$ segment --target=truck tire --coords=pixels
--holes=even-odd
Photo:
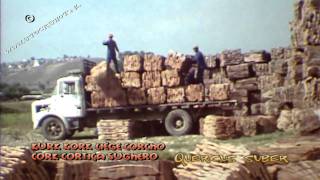
[[[44,136],[47,140],[64,140],[66,137],[66,130],[64,124],[59,118],[53,117],[47,117],[42,124],[42,132]]]
[[[69,130],[69,133],[66,134],[66,138],[70,138],[74,135],[76,130]]]
[[[191,132],[193,127],[193,123],[192,119],[190,115],[187,111],[181,109],[177,109],[168,113],[165,119],[165,127],[167,131],[170,135],[177,136],[185,135]]]

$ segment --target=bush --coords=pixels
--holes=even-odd
[[[30,90],[27,88],[20,85],[19,83],[13,84],[0,83],[0,92],[2,92],[4,100],[5,99],[18,99],[22,96],[30,93]]]

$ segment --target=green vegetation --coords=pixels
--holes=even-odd
[[[13,84],[0,83],[0,92],[4,93],[3,94],[3,99],[18,99],[22,96],[30,93],[30,90],[27,88],[20,85],[19,83]]]
[[[244,137],[228,140],[219,140],[211,138],[206,138],[200,135],[192,135],[176,137],[174,136],[162,136],[138,138],[130,140],[113,141],[109,143],[119,143],[123,144],[128,143],[165,143],[167,148],[163,151],[157,151],[161,159],[166,159],[173,160],[174,156],[179,152],[185,153],[189,153],[195,149],[196,145],[202,141],[200,140],[207,139],[216,143],[227,143],[237,145],[244,145],[252,148],[263,145],[271,144],[280,139],[294,136],[294,132],[288,133],[278,131],[270,134],[263,134],[251,137]],[[31,101],[13,101],[11,102],[1,102],[0,105],[1,112],[0,117],[0,125],[1,135],[0,144],[15,146],[25,146],[29,147],[31,142],[47,142],[40,133],[40,130],[32,130],[31,109]],[[103,143],[103,141],[99,141],[93,134],[94,129],[87,129],[80,133],[76,133],[72,139],[58,142],[83,143]],[[122,151],[118,153],[138,153],[138,151]]]
[[[1,111],[0,118],[0,127],[3,128],[15,128],[23,130],[30,130],[32,129],[31,108],[31,101],[10,101],[6,102],[1,102],[0,105],[0,113]]]

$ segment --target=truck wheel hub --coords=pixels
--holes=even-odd
[[[48,129],[51,134],[52,135],[56,135],[60,133],[61,129],[58,124],[52,123],[50,124],[49,125]]]
[[[183,121],[180,119],[178,119],[175,124],[176,124],[176,128],[181,128],[183,125]]]

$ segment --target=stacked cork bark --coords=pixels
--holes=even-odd
[[[226,144],[218,144],[210,142],[207,140],[202,140],[197,146],[195,150],[190,154],[203,155],[213,155],[220,156],[218,155],[227,156],[235,156],[235,162],[228,162],[228,160],[222,161],[203,162],[197,161],[196,162],[188,161],[188,164],[186,166],[180,165],[174,169],[174,173],[178,179],[219,179],[223,180],[232,179],[242,179],[251,180],[258,179],[269,180],[271,179],[266,168],[259,162],[255,162],[249,163],[240,158],[243,156],[251,155],[253,153],[243,146],[237,146]]]
[[[127,119],[119,119],[113,120],[109,119],[107,120],[101,120],[97,123],[98,135],[98,139],[101,140],[126,140],[134,138],[139,136],[139,131],[136,129],[141,129],[141,127],[139,128],[139,122],[133,120]]]
[[[319,30],[320,22],[320,5],[318,0],[300,0],[295,4],[294,9],[294,19],[291,23],[292,36],[292,40],[293,46],[300,46],[298,47],[320,45],[320,28]]]
[[[100,163],[94,163],[91,168],[92,170],[90,174],[90,179],[144,179],[148,180],[157,179],[164,179],[168,180],[175,179],[172,169],[174,167],[174,163],[170,161],[163,161],[157,160],[159,161],[137,161],[139,162],[129,161],[106,162]]]
[[[274,132],[277,128],[277,119],[273,116],[265,116],[261,115],[253,116],[223,116],[209,115],[200,121],[200,133],[206,137],[218,139],[227,139],[234,138],[242,136],[253,136],[258,134],[269,133]]]
[[[279,162],[267,163],[265,165],[272,179],[282,180],[291,179],[320,179],[319,167],[320,163],[319,157],[320,153],[320,141],[316,136],[314,137],[311,136],[310,138],[302,137],[296,137],[282,140],[271,145],[255,147],[251,150],[256,152],[260,155],[272,155],[276,154],[281,155],[287,155],[288,164]]]
[[[86,180],[90,179],[90,174],[92,163],[89,161],[66,161],[60,160],[55,164],[56,172],[58,172],[54,175],[52,176],[55,176],[54,180]]]
[[[235,119],[237,126],[237,131],[244,135],[256,134],[254,129],[261,129],[257,123],[264,119],[265,132],[271,132],[276,129],[275,125],[281,130],[298,130],[302,134],[309,134],[320,130],[320,124],[319,117],[316,115],[320,106],[320,47],[317,41],[318,37],[317,33],[320,29],[319,13],[320,5],[320,0],[306,0],[295,3],[296,11],[296,15],[292,25],[292,30],[293,36],[292,43],[292,47],[284,48],[273,48],[270,53],[265,51],[252,51],[247,53],[243,53],[239,50],[227,50],[215,56],[216,65],[220,65],[219,68],[210,68],[206,74],[205,83],[212,83],[208,86],[222,86],[216,83],[225,83],[229,86],[231,99],[237,99],[242,105],[240,110],[234,111]],[[205,122],[208,129],[220,127],[215,120],[207,120],[212,118],[208,117]],[[206,132],[201,133],[208,136]],[[240,126],[247,124],[247,127]],[[230,134],[230,139],[234,136]],[[222,95],[217,96],[222,98]],[[214,131],[219,133],[219,130]]]
[[[148,104],[152,105],[168,103],[199,102],[207,100],[225,100],[229,99],[230,88],[228,84],[222,82],[217,84],[209,83],[205,86],[202,84],[186,84],[185,79],[188,72],[192,67],[193,62],[190,56],[177,53],[170,53],[167,58],[159,55],[150,54],[146,54],[143,56],[137,54],[124,57],[124,71],[119,74],[115,74],[111,69],[107,69],[105,61],[99,64],[91,70],[91,74],[86,77],[86,90],[91,92],[91,97],[92,107],[113,107],[131,105],[143,105]],[[210,67],[215,68],[216,67],[216,57],[209,56],[206,60]]]
[[[48,173],[44,168],[41,162],[39,162],[32,160],[31,155],[32,154],[30,150],[25,148],[16,147],[0,146],[0,179],[8,179],[12,180],[17,179],[33,179],[38,180],[45,179],[49,179],[49,177]]]
[[[185,161],[186,164],[181,164],[172,170],[178,179],[191,179],[195,180],[199,179],[240,179],[238,180],[259,179],[269,180],[273,179],[277,180],[298,179],[309,179],[311,180],[320,178],[319,168],[320,162],[319,158],[320,154],[320,140],[315,136],[304,137],[294,137],[287,139],[283,139],[271,144],[262,146],[250,146],[222,144],[213,143],[206,139],[202,140],[196,147],[186,158],[194,159],[195,160]],[[247,157],[248,155],[265,156],[271,156],[275,157],[275,155],[282,156],[282,160],[275,158],[274,160],[262,163],[261,161],[248,161],[243,157]],[[197,156],[204,155],[216,156],[211,158],[203,157],[190,157],[190,154]],[[234,157],[233,161],[227,158],[231,156]],[[220,159],[217,156],[224,158]]]
[[[115,74],[110,67],[108,70],[107,67],[106,62],[102,62],[97,65],[91,69],[90,74],[90,76],[86,76],[86,80],[85,78],[86,84],[86,90],[91,92],[91,105],[96,108],[99,107],[106,107],[123,106],[127,105],[127,101],[126,94],[125,90],[122,88],[121,81],[120,77]]]

